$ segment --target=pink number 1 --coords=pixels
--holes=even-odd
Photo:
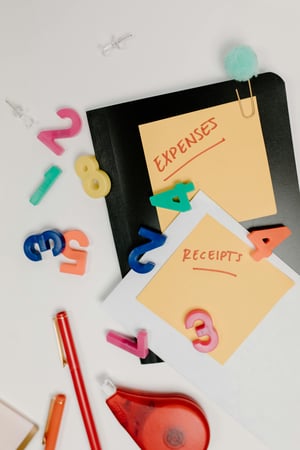
[[[62,118],[67,118],[71,119],[72,123],[69,128],[52,130],[46,130],[42,131],[38,134],[37,138],[51,150],[57,155],[61,155],[64,151],[64,149],[61,145],[56,142],[56,139],[72,137],[79,133],[81,129],[82,123],[81,119],[78,113],[74,110],[70,108],[64,108],[57,111],[57,115]]]

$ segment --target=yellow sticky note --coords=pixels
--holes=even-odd
[[[170,188],[180,181],[194,183],[195,191],[189,195],[191,199],[199,189],[204,192],[239,222],[275,214],[276,206],[272,183],[256,98],[254,98],[256,113],[250,118],[245,119],[241,114],[238,102],[236,101],[201,110],[140,125],[139,129],[153,192],[155,194]],[[178,213],[161,208],[156,208],[162,231],[171,223]],[[247,110],[249,99],[242,100],[244,109]]]
[[[294,285],[294,281],[267,260],[255,261],[250,255],[252,248],[214,218],[207,213],[198,224],[184,240],[151,280],[137,296],[137,300],[174,328],[183,335],[192,341],[197,337],[194,329],[186,329],[184,322],[186,316],[192,309],[202,309],[209,312],[219,336],[219,345],[209,354],[219,363],[224,364],[282,296]]]

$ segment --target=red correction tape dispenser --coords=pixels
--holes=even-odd
[[[206,418],[200,407],[190,398],[180,394],[152,393],[143,392],[118,388],[108,379],[103,383],[102,388],[107,397],[106,402],[109,407],[122,426],[123,426],[142,450],[171,450],[175,449],[194,450],[206,450],[208,447],[210,436],[209,426]]]

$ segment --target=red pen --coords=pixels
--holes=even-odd
[[[91,450],[101,450],[101,446],[92,414],[85,386],[80,367],[68,318],[66,311],[61,311],[55,315],[54,322],[56,327],[60,353],[63,365],[64,367],[67,363],[69,366],[77,398],[90,445]]]

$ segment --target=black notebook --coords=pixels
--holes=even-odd
[[[247,82],[227,81],[86,111],[95,153],[100,167],[110,175],[112,187],[106,198],[107,206],[122,276],[129,272],[128,257],[131,250],[144,242],[138,234],[139,228],[143,226],[162,232],[176,216],[176,212],[153,207],[149,200],[151,196],[172,188],[179,182],[194,182],[195,190],[188,194],[190,198],[200,189],[248,230],[284,225],[290,228],[292,234],[275,249],[274,253],[300,274],[300,197],[284,81],[277,74],[265,73],[251,79],[253,98],[250,94]],[[157,362],[161,359],[151,352],[143,363]],[[241,100],[237,99],[236,88]]]

